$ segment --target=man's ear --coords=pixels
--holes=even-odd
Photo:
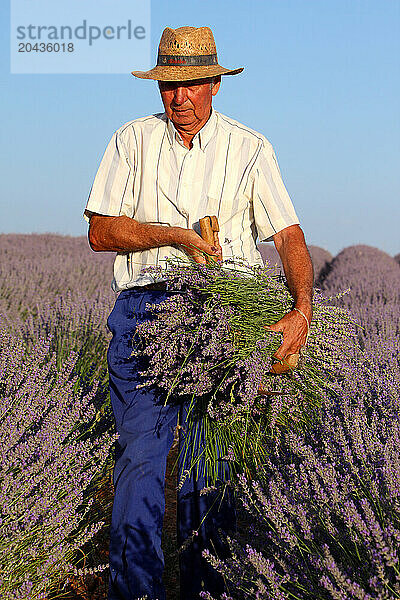
[[[214,78],[213,85],[211,89],[212,94],[214,97],[217,93],[220,87],[221,81],[221,76],[218,76]]]

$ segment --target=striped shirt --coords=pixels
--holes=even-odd
[[[219,236],[224,258],[236,257],[245,258],[252,264],[263,264],[255,242],[272,239],[274,234],[291,225],[299,223],[291,201],[283,183],[272,146],[264,136],[237,122],[213,110],[208,121],[192,140],[192,149],[186,148],[176,129],[164,113],[133,120],[116,131],[108,145],[100,165],[91,190],[84,215],[87,221],[92,213],[111,216],[125,215],[138,221],[194,229],[199,232],[199,219],[207,215],[217,215],[220,228]],[[115,261],[112,288],[117,291],[154,282],[149,273],[140,273],[144,267],[163,265],[166,257],[186,256],[183,248],[173,246],[127,253],[117,253]]]

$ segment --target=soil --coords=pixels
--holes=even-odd
[[[176,527],[177,492],[177,471],[174,466],[178,456],[178,447],[177,440],[175,440],[168,457],[167,462],[165,494],[166,500],[166,506],[163,525],[162,545],[165,562],[165,568],[163,577],[167,600],[179,600],[179,574]],[[67,591],[62,597],[66,600],[107,600],[108,580],[107,571],[98,574],[73,577]],[[110,514],[113,497],[113,487],[110,479],[103,480],[96,499],[99,514],[104,518],[104,514]],[[91,544],[92,561],[96,564],[104,564],[108,562],[108,536],[106,531],[96,537]],[[61,597],[57,591],[49,600]],[[83,560],[81,567],[86,566]]]

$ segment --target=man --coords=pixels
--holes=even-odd
[[[222,75],[235,75],[244,69],[229,70],[218,64],[214,39],[210,28],[183,27],[178,29],[165,29],[160,42],[157,66],[147,72],[132,72],[137,78],[157,80],[165,112],[133,121],[120,128],[111,139],[92,187],[85,214],[90,223],[89,242],[94,251],[116,251],[113,290],[121,292],[107,323],[113,335],[108,354],[111,399],[119,438],[114,475],[115,495],[111,527],[109,600],[131,600],[146,594],[150,600],[166,598],[161,580],[163,561],[160,541],[164,504],[164,485],[166,458],[172,443],[179,410],[176,406],[159,406],[154,392],[136,387],[139,364],[131,359],[131,342],[137,323],[147,318],[146,303],[160,302],[174,292],[140,271],[145,267],[158,264],[167,256],[188,255],[198,262],[205,262],[204,253],[220,258],[233,256],[245,258],[254,264],[262,264],[255,240],[273,239],[281,258],[295,308],[269,329],[283,334],[283,342],[276,354],[278,361],[297,353],[305,343],[312,312],[312,266],[296,214],[282,181],[272,147],[263,136],[212,109],[212,99],[218,92]],[[192,542],[180,555],[182,600],[197,599],[202,588],[217,595],[223,591],[223,582],[201,558],[201,550],[208,546],[223,554],[224,546],[218,530],[227,531],[235,526],[233,504],[228,493],[216,502],[212,494],[199,495],[203,483],[190,476],[178,491],[178,538],[181,543],[192,536]],[[221,247],[210,247],[196,232],[199,219],[206,215],[216,215],[219,221]],[[184,432],[185,410],[182,406],[182,421]],[[180,460],[180,473],[186,467]]]

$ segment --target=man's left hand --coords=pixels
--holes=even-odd
[[[278,321],[270,326],[265,326],[266,329],[274,332],[283,334],[283,341],[282,343],[273,356],[274,360],[280,361],[284,360],[290,355],[298,353],[302,347],[306,344],[308,329],[307,323],[304,317],[300,313],[293,309]],[[312,315],[310,308],[307,313],[305,313],[310,323]]]
[[[275,360],[283,361],[291,355],[296,355],[306,343],[308,327],[312,318],[313,270],[311,259],[305,241],[304,235],[299,225],[295,224],[283,229],[273,236],[274,242],[282,262],[288,287],[294,301],[297,310],[292,310],[276,323],[266,328],[271,331],[283,333],[283,342],[274,355]],[[289,371],[293,368],[283,362],[279,367],[279,372]],[[304,318],[303,313],[308,321]]]

